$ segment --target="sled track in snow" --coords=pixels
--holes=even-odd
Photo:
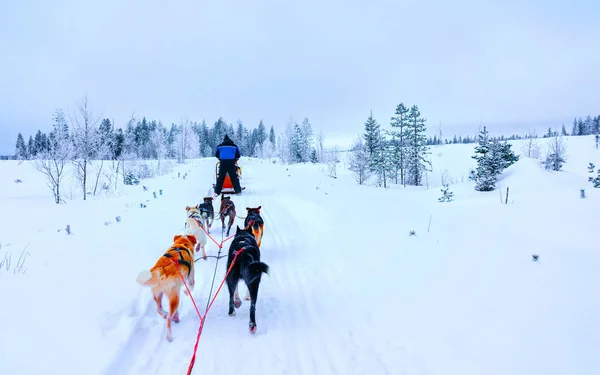
[[[259,291],[256,315],[258,331],[254,337],[248,333],[248,317],[249,301],[244,300],[233,318],[227,315],[228,290],[225,284],[206,320],[193,373],[209,373],[213,375],[241,373],[247,374],[262,373],[268,368],[269,373],[295,375],[358,373],[352,366],[353,354],[361,352],[362,345],[341,328],[331,326],[331,306],[324,306],[323,293],[315,290],[315,285],[329,282],[336,277],[329,268],[325,252],[330,251],[315,241],[315,230],[322,220],[299,220],[291,210],[289,196],[271,191],[267,186],[263,192],[259,170],[252,168],[244,182],[248,187],[240,197],[233,196],[238,216],[245,217],[247,206],[262,205],[261,214],[265,222],[265,231],[261,248],[261,260],[269,265],[271,274],[263,276]],[[173,325],[174,342],[165,341],[165,321],[157,313],[151,296],[148,292],[139,298],[150,298],[145,309],[137,321],[129,337],[113,360],[106,368],[102,375],[149,374],[185,374],[193,351],[199,320],[188,297],[181,293],[180,313],[181,322]],[[193,294],[201,311],[205,308],[214,270],[214,262],[198,260],[196,272],[196,288]],[[226,257],[219,261],[213,294],[225,275]],[[216,219],[212,235],[219,241],[220,221]],[[387,373],[385,367],[370,361],[378,373]],[[232,227],[232,235],[237,225],[242,226],[244,220],[237,217]],[[247,290],[243,282],[239,284],[240,296],[244,297]],[[210,255],[216,255],[216,245],[207,248]],[[222,254],[226,255],[229,247],[227,242],[223,247]],[[215,200],[215,206],[221,203]]]

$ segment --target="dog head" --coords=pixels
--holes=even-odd
[[[212,203],[213,199],[213,197],[204,197],[203,199],[204,203]]]
[[[240,228],[238,224],[236,230],[236,236],[241,235],[250,234],[253,238],[254,236],[251,228]]]
[[[184,247],[192,251],[197,242],[197,240],[194,235],[187,234],[189,235],[175,235],[173,239],[174,245]]]
[[[246,207],[246,208],[248,215],[255,214],[256,214],[260,215],[260,211],[262,206],[259,206],[255,208]]]
[[[191,217],[195,215],[199,215],[200,213],[199,209],[199,205],[195,205],[197,206],[186,206],[186,210],[188,214],[188,217]]]

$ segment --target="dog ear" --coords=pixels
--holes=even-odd
[[[195,236],[193,235],[186,235],[186,236],[190,241],[194,246],[197,242],[197,240]]]
[[[191,210],[190,209],[189,205],[188,207],[187,205],[185,209],[187,210],[185,211],[187,211]]]
[[[257,210],[258,213],[260,213],[260,210],[262,206],[258,206],[256,210]]]
[[[237,229],[236,230],[236,234],[239,233],[240,229],[241,230],[239,226],[240,225],[236,225]]]
[[[250,207],[246,207],[246,210],[249,211],[252,209]]]
[[[194,207],[197,209],[199,209],[200,204],[198,204]]]
[[[175,242],[183,236],[179,235],[175,235],[173,239],[173,242]]]

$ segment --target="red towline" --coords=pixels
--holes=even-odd
[[[234,254],[233,260],[227,271],[227,272],[205,312],[202,316],[198,308],[190,290],[184,278],[179,269],[179,261],[174,258],[169,258],[175,263],[181,279],[193,304],[196,312],[200,319],[200,322],[196,340],[193,351],[193,354],[188,367],[187,375],[190,375],[195,363],[198,346],[206,317],[229,274],[234,265],[239,254],[243,252],[245,248],[242,248]],[[214,238],[207,233],[202,226],[201,227],[210,238],[218,245],[221,250],[224,243],[235,236],[234,235],[227,238],[219,244]]]

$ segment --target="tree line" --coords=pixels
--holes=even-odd
[[[422,116],[417,105],[408,106],[400,102],[390,120],[390,129],[383,129],[371,112],[364,125],[364,134],[356,141],[351,150],[350,161],[350,170],[354,172],[359,184],[365,183],[371,176],[375,176],[378,186],[388,187],[390,183],[419,186],[423,184],[423,173],[431,170],[431,164],[427,157],[430,154],[426,134],[426,118]]]

